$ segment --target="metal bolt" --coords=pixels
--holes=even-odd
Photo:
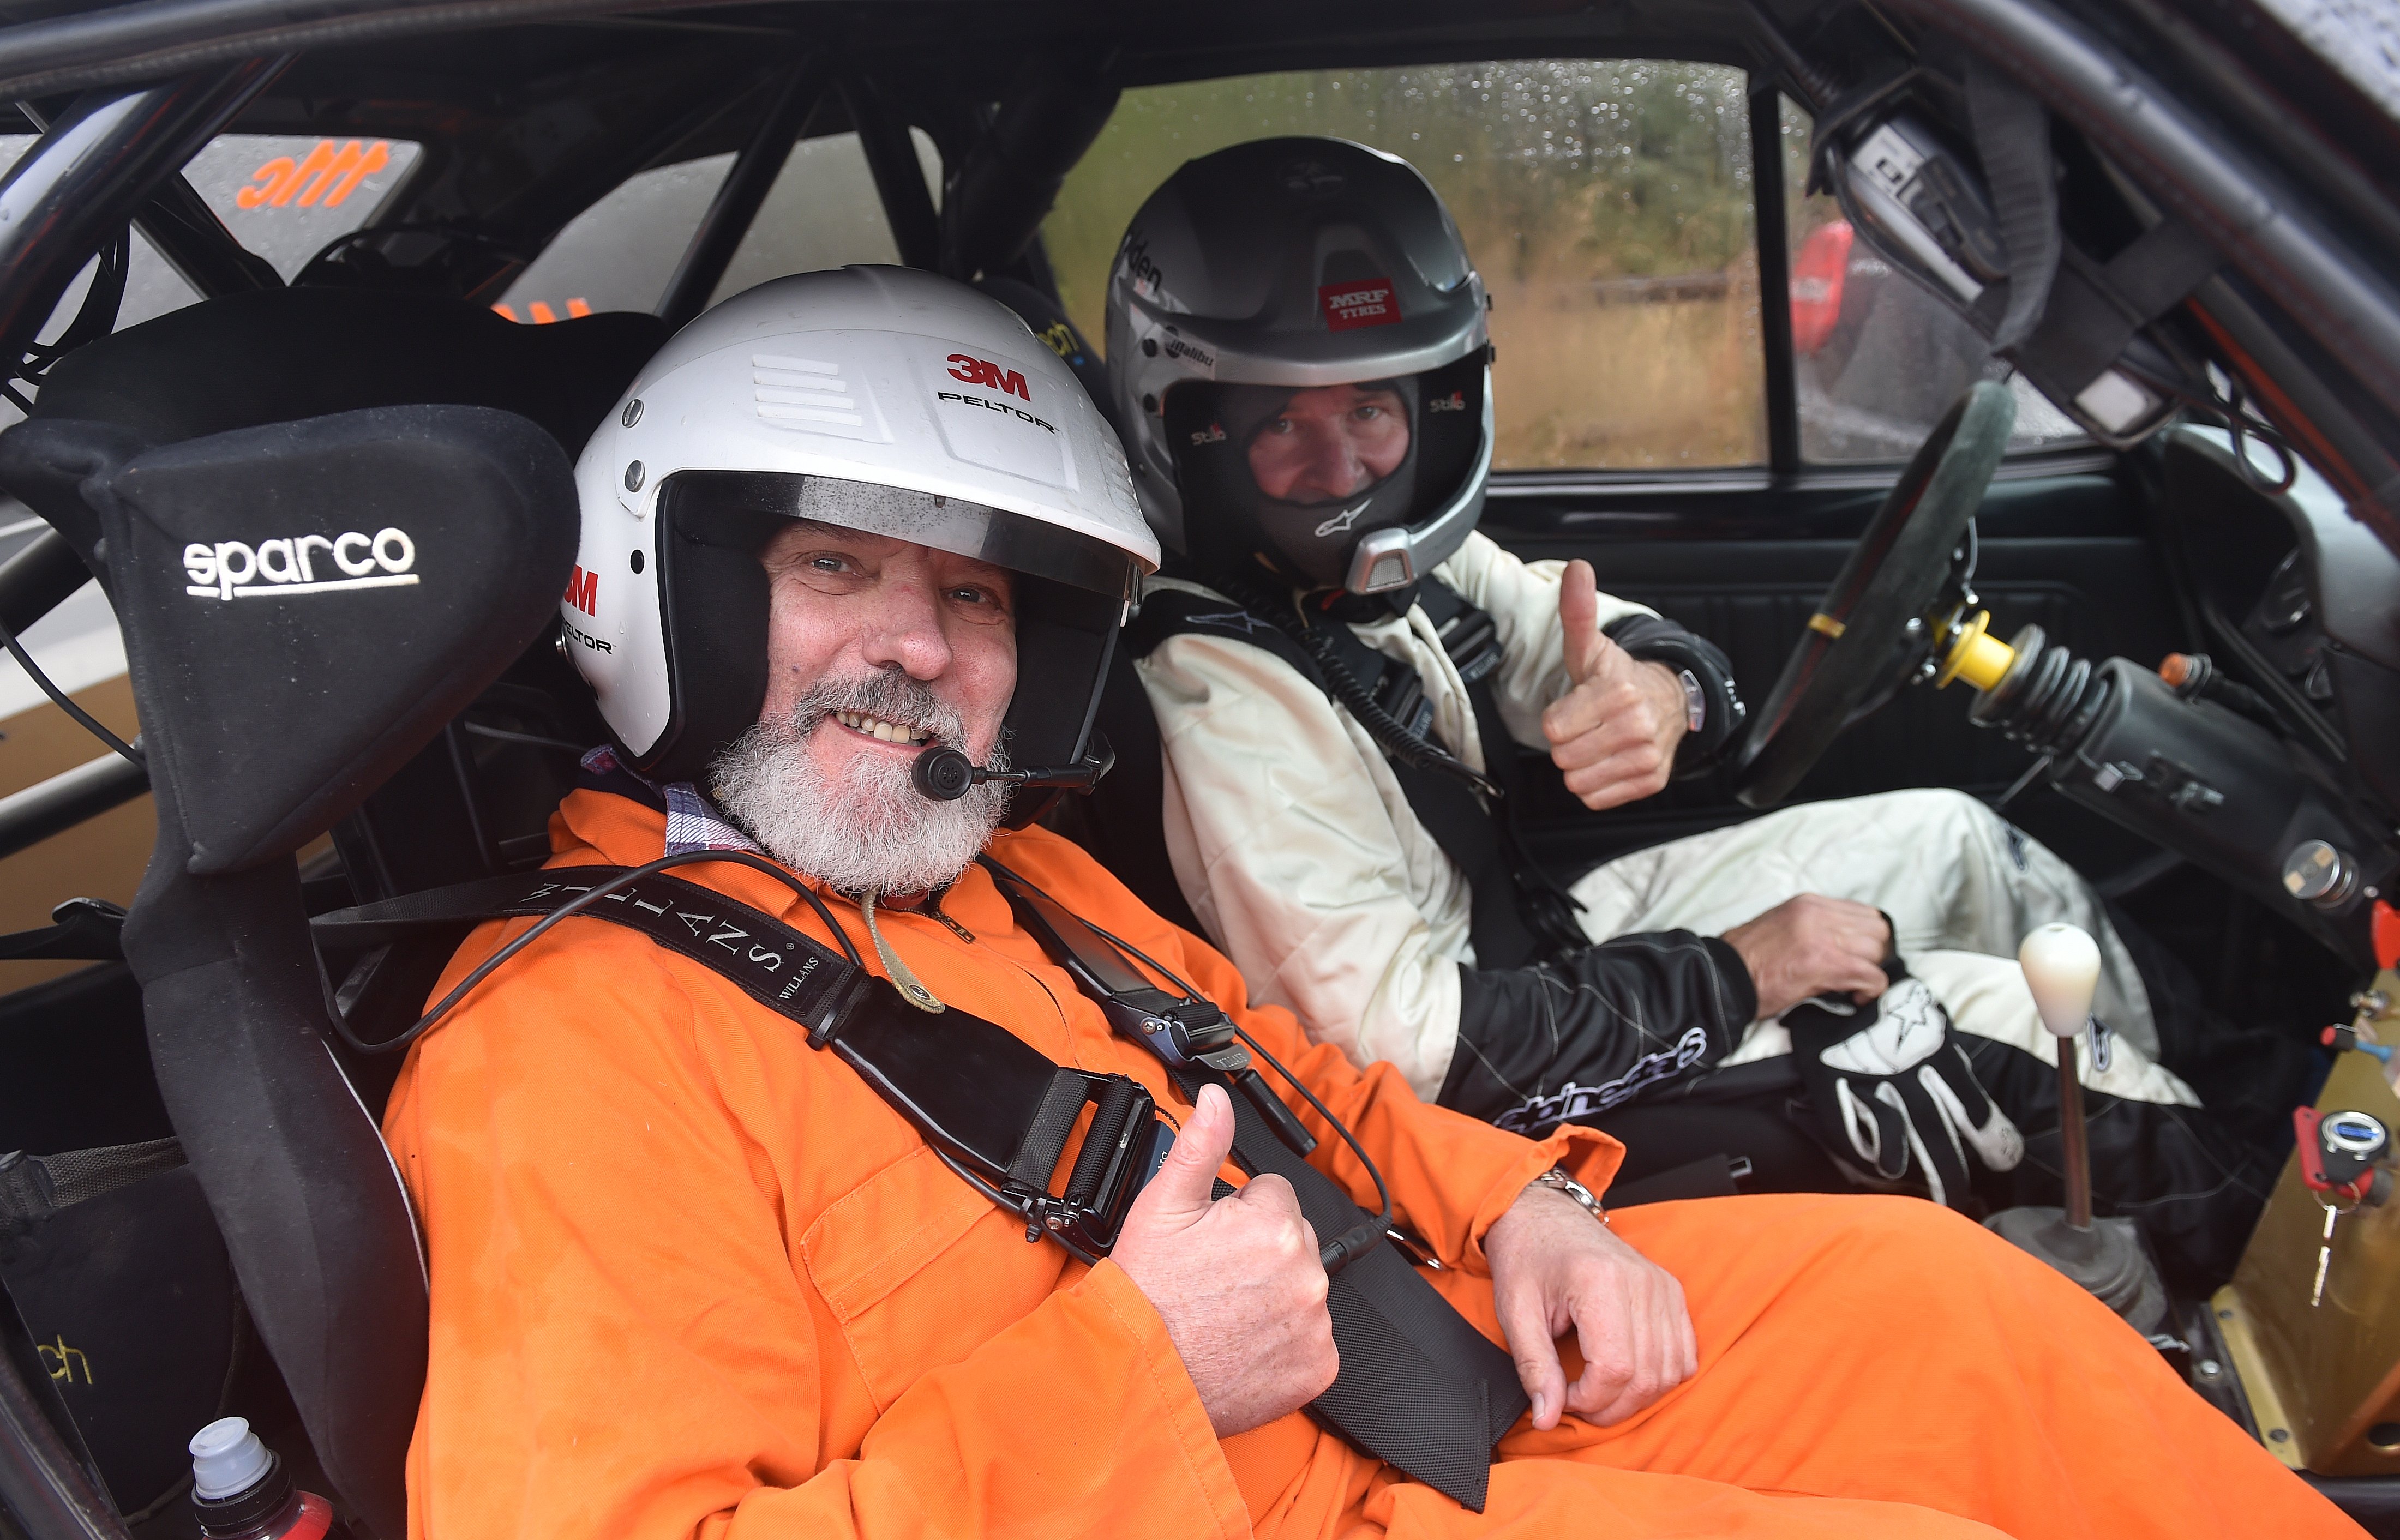
[[[2279,1443],[2287,1442],[2291,1437],[2287,1429],[2278,1427],[2269,1430],[2268,1437],[2271,1441]]]
[[[643,403],[640,399],[636,398],[628,402],[620,416],[620,426],[629,429],[634,426],[640,419],[643,413]]]
[[[2212,1380],[2216,1378],[2223,1372],[2221,1363],[2212,1358],[2199,1360],[2195,1367],[2195,1372],[2200,1378]]]
[[[624,474],[623,483],[627,491],[638,491],[642,485],[645,478],[645,471],[642,462],[635,460],[629,464]]]

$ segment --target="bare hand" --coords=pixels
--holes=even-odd
[[[1256,1177],[1233,1196],[1212,1200],[1212,1184],[1234,1137],[1234,1114],[1222,1088],[1207,1085],[1160,1170],[1131,1206],[1111,1257],[1159,1313],[1220,1438],[1262,1425],[1308,1403],[1331,1384],[1340,1365],[1327,1306],[1328,1276],[1319,1259],[1320,1245],[1288,1180],[1271,1174]]]
[[[1668,785],[1678,743],[1689,726],[1683,688],[1676,675],[1662,664],[1635,661],[1599,629],[1596,579],[1589,563],[1575,559],[1564,569],[1558,607],[1564,637],[1564,661],[1573,688],[1546,709],[1541,725],[1568,789],[1595,811],[1652,796]]]
[[[1568,1411],[1603,1426],[1626,1420],[1690,1377],[1698,1368],[1695,1335],[1680,1284],[1560,1192],[1529,1187],[1485,1235],[1484,1250],[1492,1264],[1495,1309],[1532,1405],[1533,1427],[1548,1431]],[[1571,1387],[1566,1384],[1555,1338],[1574,1329],[1584,1358],[1584,1371]]]
[[[1757,1017],[1766,1020],[1806,1000],[1820,994],[1847,991],[1861,1003],[1881,996],[1889,982],[1880,963],[1892,945],[1889,927],[1880,911],[1861,903],[1806,893],[1723,934],[1747,965],[1758,997]]]

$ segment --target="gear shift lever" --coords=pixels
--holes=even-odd
[[[2020,962],[2044,1027],[2057,1041],[2057,1075],[2066,1203],[2065,1222],[2077,1232],[2092,1229],[2089,1158],[2078,1067],[2077,1040],[2085,1034],[2100,968],[2099,950],[2090,934],[2074,926],[2052,922],[2028,934],[2020,949]]]
[[[2056,1039],[2061,1152],[2066,1208],[2026,1206],[2001,1211],[1986,1221],[1987,1227],[2078,1282],[2146,1334],[2159,1329],[2167,1308],[2163,1286],[2129,1220],[2093,1220],[2088,1145],[2078,1065],[2078,1042],[2086,1037],[2100,969],[2100,952],[2093,938],[2079,927],[2054,922],[2037,928],[2022,944],[2019,959],[2044,1028]]]

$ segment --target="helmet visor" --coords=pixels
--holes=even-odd
[[[871,483],[778,472],[686,470],[673,477],[677,529],[689,538],[757,553],[780,528],[796,518],[852,528],[951,552],[1121,600],[1129,593],[1136,568],[1132,558],[1116,547],[1049,523],[962,499]]]

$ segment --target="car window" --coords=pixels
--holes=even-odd
[[[653,310],[735,157],[728,153],[639,172],[569,223],[513,283],[498,307],[512,319],[535,323],[605,309]],[[720,299],[774,277],[855,263],[893,263],[898,255],[857,134],[847,132],[797,142],[711,298]],[[937,199],[941,181],[938,151],[923,131],[911,129],[920,165]]]
[[[215,138],[185,166],[184,177],[246,249],[266,258],[288,281],[323,247],[362,226],[418,161],[420,146],[401,140],[229,134]],[[194,303],[200,297],[137,231],[131,238],[126,289],[117,320],[118,330]],[[45,341],[61,332],[79,309],[89,279],[87,272],[69,288],[43,334]],[[7,173],[36,141],[31,134],[0,135],[0,177]]]
[[[1802,457],[1822,462],[1889,461],[1911,457],[1949,405],[1974,381],[1985,377],[2008,380],[2018,405],[2011,452],[2059,447],[2088,441],[2077,426],[1993,354],[1982,335],[1922,285],[1891,267],[1855,235],[1831,195],[1805,193],[1811,119],[1788,99],[1781,102],[1780,122],[1790,252],[1790,292]]]
[[[1271,75],[1132,89],[1067,182],[1043,234],[1069,312],[1089,337],[1101,338],[1107,272],[1125,226],[1142,200],[1184,160],[1260,136],[1330,133],[1405,157],[1425,174],[1454,214],[1493,299],[1495,463],[1504,468],[1724,466],[1765,460],[1764,388],[1744,75],[1729,68],[1673,61],[1539,61]]]

